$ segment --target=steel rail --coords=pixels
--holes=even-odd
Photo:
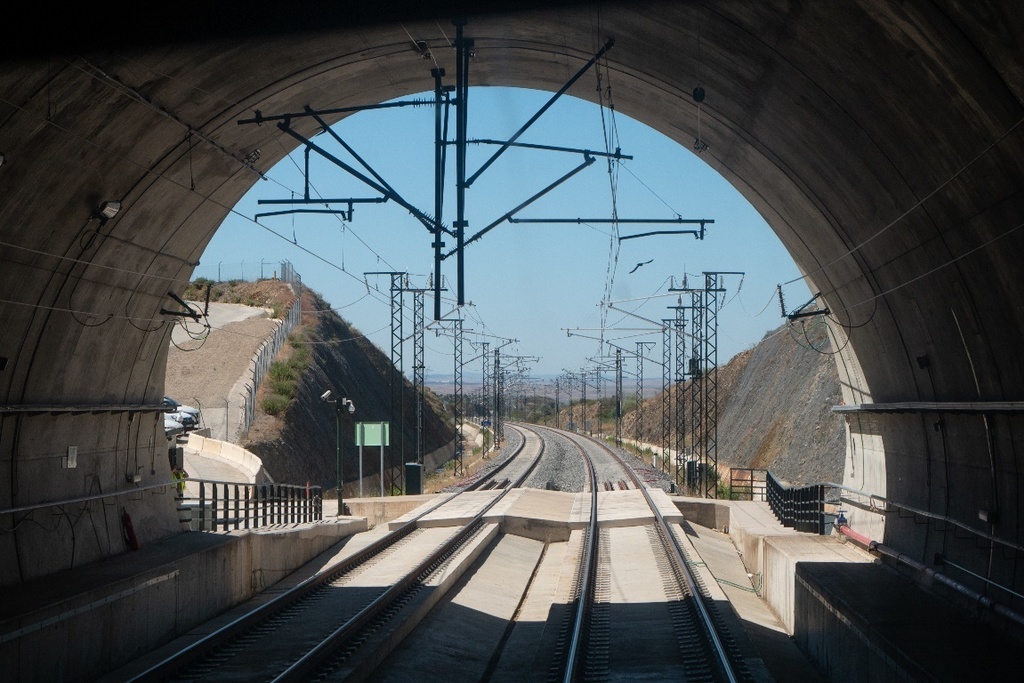
[[[526,468],[517,479],[486,505],[462,528],[398,582],[394,584],[285,670],[273,679],[271,683],[284,683],[288,681],[306,681],[346,642],[351,640],[363,629],[369,626],[408,590],[421,583],[447,559],[456,553],[465,543],[469,541],[484,524],[484,516],[506,495],[525,480],[536,466],[543,454],[546,443],[540,438],[540,448],[532,463]],[[525,434],[523,443],[516,451],[517,456],[525,447]]]
[[[237,636],[301,600],[320,587],[333,581],[384,551],[415,530],[418,521],[449,502],[463,491],[459,491],[448,495],[384,537],[327,570],[302,582],[252,611],[232,621],[150,667],[129,680],[135,682],[162,680],[193,663]],[[526,440],[524,435],[523,441],[506,462],[510,462],[525,448]],[[168,482],[166,486],[172,486],[177,482]]]
[[[526,440],[526,436],[523,429],[510,425],[514,429],[522,435],[523,441],[514,453],[497,466],[461,490],[468,491],[479,490],[483,484],[489,481],[493,481],[496,475],[512,462],[525,446]]]
[[[584,435],[580,435],[599,446],[620,462],[637,488],[642,492],[657,521],[657,529],[666,549],[670,550],[670,556],[678,575],[682,577],[691,595],[705,633],[714,652],[716,663],[727,680],[731,683],[735,683],[740,680],[734,670],[726,648],[719,637],[715,624],[704,602],[704,597],[690,566],[683,553],[678,540],[670,530],[669,525],[655,503],[647,487],[631,468],[623,462],[621,458],[604,443]]]
[[[571,683],[577,678],[577,669],[582,657],[580,653],[583,643],[583,634],[586,616],[588,615],[593,598],[598,556],[598,544],[597,475],[591,458],[576,440],[569,439],[580,450],[587,468],[591,491],[591,500],[590,519],[587,530],[587,541],[584,552],[583,568],[579,583],[580,587],[572,629],[572,634],[562,678],[563,683]]]

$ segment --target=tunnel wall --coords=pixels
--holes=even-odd
[[[1024,399],[1024,312],[1019,257],[1024,251],[1024,70],[1019,39],[1024,23],[1019,7],[998,3],[843,1],[826,3],[725,1],[567,5],[538,13],[471,16],[466,33],[475,39],[472,84],[557,89],[610,36],[617,40],[606,61],[618,111],[641,120],[690,149],[697,135],[693,88],[699,84],[709,93],[701,108],[702,159],[732,183],[770,223],[828,309],[839,350],[836,357],[848,404],[907,402],[1018,402]],[[159,313],[169,302],[167,291],[183,288],[206,244],[236,200],[296,143],[273,125],[240,126],[235,121],[252,115],[377,102],[430,88],[429,63],[408,36],[418,36],[453,75],[452,53],[440,19],[401,24],[324,24],[315,32],[148,45],[65,54],[55,45],[51,58],[8,62],[0,75],[0,184],[0,313],[5,329],[0,341],[0,403],[17,406],[81,402],[143,404],[159,399],[170,317]],[[848,414],[850,441],[846,478],[851,488],[884,496],[1005,542],[997,551],[953,540],[934,522],[887,512],[863,522],[887,542],[929,563],[941,551],[1020,589],[1021,424],[1017,412],[971,414]],[[60,417],[34,416],[39,432],[12,456],[14,417],[4,417],[0,468],[9,470],[66,448]],[[76,418],[77,439],[116,452],[120,427],[100,414]],[[34,500],[58,500],[82,489],[82,482],[42,476],[30,477]],[[67,531],[29,523],[18,530],[25,548],[68,544]],[[0,494],[0,509],[25,502],[26,478],[16,488],[10,475]],[[96,207],[108,198],[122,201],[122,212],[108,221],[97,218]],[[28,558],[41,572],[66,566],[66,555]],[[296,119],[292,125],[306,135],[316,131],[313,121]],[[590,84],[569,94],[593,100]],[[999,511],[983,522],[979,509]],[[17,522],[0,513],[6,529]]]

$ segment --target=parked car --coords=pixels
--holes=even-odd
[[[164,413],[164,423],[165,435],[169,438],[182,434],[185,432],[184,424],[176,418],[174,414],[168,413]]]
[[[165,415],[170,415],[179,422],[181,423],[184,431],[190,431],[198,428],[201,418],[199,409],[189,406],[184,405],[170,397],[166,396],[163,399],[163,405],[172,409]]]

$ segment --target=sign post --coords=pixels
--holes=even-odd
[[[384,447],[390,445],[390,431],[388,422],[358,422],[355,430],[356,444],[359,448],[360,474],[360,496],[362,496],[363,463],[362,446],[372,447],[376,446],[380,448],[380,496],[384,497]]]

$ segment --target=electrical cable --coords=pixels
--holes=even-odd
[[[832,314],[849,311],[865,304],[875,302],[879,299],[910,285],[988,247],[994,243],[1024,228],[1024,223],[1020,223],[994,237],[943,263],[874,295],[853,304],[832,311]]]
[[[0,246],[25,251],[33,254],[52,258],[76,264],[84,265],[96,268],[109,270],[121,273],[162,280],[172,283],[183,284],[188,284],[188,280],[180,278],[145,273],[129,269],[112,266],[108,266],[85,260],[61,255],[32,248],[14,244],[0,240]],[[88,233],[94,235],[96,233]]]
[[[887,224],[870,236],[834,259],[799,277],[782,284],[790,284],[806,279],[812,275],[822,272],[842,259],[855,253],[899,223],[945,187],[956,179],[981,159],[1024,123],[1024,116],[1013,124],[1004,132],[970,160],[937,186]]]

